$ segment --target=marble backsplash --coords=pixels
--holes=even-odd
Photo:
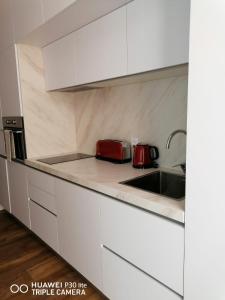
[[[148,143],[159,147],[160,155],[159,163],[163,166],[170,166],[185,161],[186,149],[186,139],[184,135],[178,135],[173,139],[170,150],[166,150],[166,141],[170,133],[176,129],[186,129],[187,101],[187,89],[188,81],[187,76],[181,76],[140,83],[75,93],[74,94],[77,150],[94,155],[96,140],[105,138],[131,140],[132,137],[137,137],[140,142]]]
[[[41,50],[35,47],[24,45],[17,45],[18,53],[21,95],[25,129],[28,158],[45,156],[76,151],[75,109],[74,98],[73,94],[58,92],[52,92],[50,93],[45,91],[44,70],[42,54]]]
[[[118,86],[79,92],[45,92],[44,69],[41,50],[35,47],[24,45],[18,45],[18,50],[20,81],[27,147],[28,158],[78,151],[90,154],[95,154],[95,145],[97,140],[106,138],[115,139],[123,139],[131,142],[131,137],[137,137],[140,142],[148,143],[159,147],[160,155],[159,163],[163,166],[171,166],[185,160],[186,140],[184,135],[179,135],[174,138],[168,151],[165,146],[168,136],[174,129],[186,129],[187,101],[187,90],[188,80],[186,75]]]

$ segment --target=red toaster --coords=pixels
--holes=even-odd
[[[106,139],[102,140],[98,140],[96,144],[96,158],[99,159],[113,162],[118,163],[123,163],[130,162],[131,160],[131,147],[129,143],[125,141],[117,140]]]

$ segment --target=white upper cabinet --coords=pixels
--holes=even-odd
[[[188,62],[189,34],[189,22],[190,0],[135,0],[127,5],[127,30],[128,52],[128,74],[137,73],[157,69]]]
[[[62,11],[70,5],[76,2],[76,0],[42,0],[44,13],[44,17],[45,21],[49,20],[51,18]]]
[[[47,90],[52,90],[70,86],[75,84],[76,79],[75,64],[75,50],[74,33],[67,36],[43,48],[43,53],[45,69],[45,82]]]
[[[16,42],[23,38],[29,33],[41,25],[44,21],[42,5],[42,0],[11,0],[12,2],[12,13],[14,26],[15,40]]]
[[[20,94],[18,78],[17,67],[17,58],[16,49],[14,45],[0,53],[0,95],[2,111],[2,116],[19,116],[22,114],[21,109]]]
[[[1,0],[0,3],[0,48],[0,52],[5,49],[12,45],[14,41],[13,30],[12,16],[11,13],[12,13],[11,8],[11,1],[7,0]]]
[[[126,7],[123,7],[95,21],[75,32],[76,36],[76,58],[77,64],[76,64],[78,72],[77,75],[77,84],[82,84],[116,77],[126,75],[127,69],[127,56],[126,33]]]
[[[48,90],[51,90],[101,81],[118,77],[154,70],[186,63],[188,62],[189,37],[189,20],[190,0],[136,0],[94,21],[63,38],[45,47],[44,49],[46,80],[46,86]]]

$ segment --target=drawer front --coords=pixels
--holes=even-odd
[[[112,300],[122,300],[126,299],[133,300],[141,299],[158,300],[180,300],[183,298],[175,293],[152,278],[146,274],[136,268],[130,264],[113,253],[104,248],[103,249],[103,293]]]
[[[102,244],[110,249],[136,266],[183,296],[183,274],[184,252],[184,228],[181,224],[176,223],[139,209],[112,199],[102,202]]]
[[[57,217],[32,201],[31,200],[30,201],[29,200],[30,208],[31,230],[36,234],[47,244],[56,251],[58,252],[58,238],[57,221]]]
[[[57,214],[55,200],[55,182],[54,177],[51,176],[37,171],[29,168],[28,173],[28,197],[35,202],[39,204],[50,211],[55,214]]]
[[[50,211],[51,212],[55,214],[57,214],[55,200],[55,196],[52,195],[45,192],[30,184],[28,186],[28,190],[29,198],[35,202],[39,204]]]
[[[33,169],[29,168],[28,171],[28,184],[36,187],[41,190],[50,194],[55,195],[55,190],[54,177],[50,175],[43,173]]]

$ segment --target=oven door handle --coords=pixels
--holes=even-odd
[[[15,148],[13,134],[12,130],[4,130],[5,146],[6,156],[8,161],[11,161],[13,157],[14,159],[15,157]]]

